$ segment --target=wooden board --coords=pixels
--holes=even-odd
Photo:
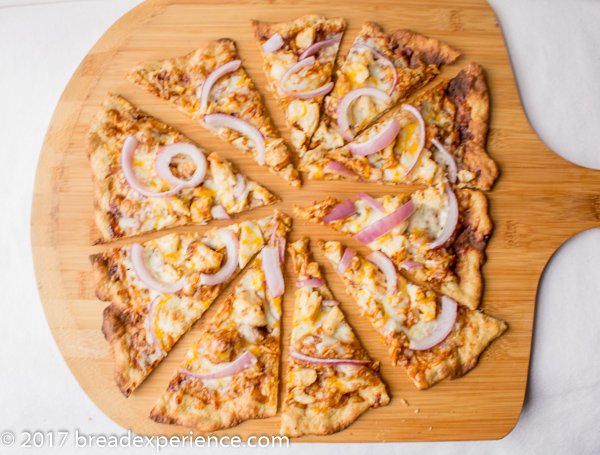
[[[290,215],[292,203],[307,204],[328,194],[344,199],[364,190],[378,196],[403,189],[360,184],[305,181],[302,190],[295,190],[204,130],[163,101],[139,89],[123,78],[128,69],[140,62],[183,55],[219,37],[234,38],[247,71],[259,87],[280,130],[288,140],[289,132],[266,86],[259,55],[248,20],[286,21],[311,12],[347,18],[348,27],[340,53],[346,54],[364,19],[380,23],[388,31],[406,28],[444,40],[463,53],[458,61],[445,69],[434,82],[453,76],[471,60],[483,64],[490,87],[492,108],[489,153],[500,165],[502,176],[488,198],[495,229],[487,250],[488,260],[484,268],[485,288],[482,310],[509,323],[509,331],[486,351],[477,367],[465,377],[455,381],[445,381],[426,391],[418,392],[401,369],[392,367],[377,334],[366,320],[361,318],[353,301],[345,295],[342,284],[322,255],[316,254],[336,297],[372,358],[382,361],[382,376],[391,389],[391,405],[369,411],[345,431],[326,437],[303,437],[301,441],[340,441],[348,442],[488,439],[504,437],[515,425],[520,414],[526,386],[537,284],[547,260],[562,242],[580,231],[600,224],[600,173],[567,163],[545,147],[532,131],[522,110],[499,25],[490,7],[483,0],[445,1],[425,0],[350,2],[346,0],[308,1],[298,5],[291,1],[209,0],[203,1],[168,0],[145,2],[122,18],[99,41],[80,65],[58,104],[45,141],[38,166],[32,214],[32,241],[38,285],[47,318],[56,342],[73,373],[90,398],[117,423],[141,435],[190,435],[189,428],[156,424],[148,418],[149,411],[199,332],[223,300],[223,295],[131,397],[125,400],[114,383],[112,355],[100,329],[104,303],[94,298],[88,255],[110,247],[90,245],[97,235],[92,216],[92,182],[83,139],[88,124],[108,91],[120,94],[145,111],[178,128],[191,139],[231,160],[237,167],[281,196],[282,202],[274,207]],[[270,419],[249,421],[222,433],[242,437],[278,434],[280,414]],[[343,241],[364,253],[366,248],[324,228],[295,219],[291,240],[304,236]],[[282,359],[287,358],[295,278],[288,260],[285,273],[287,288],[284,300]],[[273,209],[264,208],[238,216],[236,220],[263,217]],[[125,245],[126,240],[109,245]],[[208,227],[187,228],[202,231]]]

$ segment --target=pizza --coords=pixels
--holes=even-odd
[[[488,155],[486,148],[489,125],[489,93],[483,69],[478,63],[470,63],[453,78],[438,85],[415,99],[414,104],[422,115],[427,126],[427,142],[436,139],[438,143],[428,147],[436,155],[447,153],[451,156],[450,165],[457,168],[453,171],[456,175],[452,183],[459,186],[485,190],[491,189],[499,174],[498,164]]]
[[[334,65],[345,26],[345,20],[341,18],[328,19],[320,15],[310,14],[292,21],[279,23],[262,22],[253,20],[251,24],[263,58],[263,66],[268,82],[269,89],[274,95],[291,130],[291,141],[296,150],[306,150],[319,122],[321,106],[325,95],[333,88],[332,75]]]
[[[302,208],[294,205],[294,213],[301,218],[327,226],[332,229],[350,235],[373,250],[381,251],[391,259],[398,270],[417,283],[426,285],[450,297],[471,309],[476,309],[480,303],[483,287],[481,267],[485,261],[485,248],[492,231],[492,223],[488,213],[488,205],[486,195],[479,190],[461,189],[453,190],[449,184],[440,184],[412,193],[402,193],[375,198],[362,193],[356,201],[349,199],[343,202],[331,197],[313,205]]]
[[[400,365],[420,391],[444,379],[456,379],[474,368],[487,347],[507,330],[507,323],[481,312],[485,251],[493,228],[486,195],[499,176],[499,167],[486,151],[490,117],[489,94],[483,67],[471,62],[455,76],[425,88],[445,66],[456,62],[459,52],[443,41],[403,29],[388,34],[376,23],[365,22],[345,58],[337,58],[346,25],[344,18],[309,14],[287,22],[250,21],[268,84],[291,133],[291,142],[297,152],[297,169],[231,39],[221,38],[184,56],[139,64],[126,75],[131,82],[164,100],[296,188],[301,187],[300,169],[311,179],[346,179],[367,183],[406,185],[404,192],[375,197],[359,192],[357,200],[329,197],[305,207],[294,205],[294,215],[350,236],[373,250],[366,258],[336,241],[319,241],[320,248],[343,280],[348,292],[386,345],[393,365]],[[129,397],[238,275],[240,279],[190,348],[149,415],[158,423],[183,425],[205,433],[230,428],[246,420],[273,417],[278,411],[281,319],[285,284],[283,266],[291,218],[275,210],[274,215],[198,232],[174,233],[90,255],[97,298],[110,303],[103,311],[102,331],[113,351],[115,382],[125,397]],[[173,128],[148,115],[119,96],[108,93],[85,138],[94,184],[94,212],[101,243],[180,226],[201,225],[280,201],[277,196],[236,169],[230,162],[200,147]],[[297,280],[281,415],[281,436],[326,435],[343,430],[370,409],[389,404],[391,398],[378,370],[380,366],[364,349],[326,283],[305,237],[288,246]]]
[[[276,211],[273,216],[254,221],[245,221],[222,228],[214,228],[204,233],[171,234],[140,244],[135,243],[90,256],[94,274],[96,297],[111,304],[104,309],[102,330],[113,351],[115,381],[124,395],[129,396],[168,353],[176,342],[201,316],[227,285],[264,246],[268,242],[275,227],[280,235],[289,230],[291,219]]]
[[[119,96],[108,93],[100,110],[91,122],[86,138],[86,146],[91,165],[94,189],[95,220],[101,236],[95,243],[102,243],[111,240],[182,225],[203,225],[213,218],[226,219],[231,215],[279,201],[278,197],[237,170],[226,160],[215,153],[210,153],[196,145],[176,130],[141,111]]]
[[[425,389],[446,378],[454,379],[465,374],[477,364],[479,357],[488,345],[507,329],[506,323],[476,310],[472,310],[423,286],[411,282],[398,274],[390,260],[378,251],[365,258],[350,248],[345,249],[339,241],[319,241],[319,245],[346,285],[347,293],[354,298],[362,315],[366,317],[381,336],[381,342],[387,346],[394,365],[398,364],[403,367],[418,389]]]
[[[489,93],[481,65],[471,63],[454,77],[415,97],[370,126],[352,141],[327,153],[327,160],[319,160],[310,166],[309,175],[323,175],[328,179],[355,179],[359,177],[362,181],[389,184],[406,184],[435,185],[448,180],[455,186],[490,190],[498,176],[498,167],[486,150],[489,115]],[[348,171],[344,173],[325,173],[325,169],[331,161],[341,164]]]
[[[331,93],[325,99],[319,124],[313,136],[308,150],[301,153],[299,166],[300,170],[308,172],[310,178],[322,179],[327,178],[329,174],[348,174],[343,165],[328,158],[329,152],[343,146],[379,117],[427,83],[439,73],[440,66],[454,62],[460,54],[444,42],[409,31],[401,30],[387,35],[378,24],[366,22],[357,36],[349,53],[337,71],[336,83]]]
[[[358,340],[324,281],[318,263],[314,262],[308,246],[309,241],[306,237],[290,245],[289,249],[298,279],[295,301],[285,397],[283,404],[281,434],[290,437],[296,437],[307,434],[326,435],[345,429],[362,414],[371,408],[387,405],[390,399],[386,388],[378,373],[379,364],[372,361]]]
[[[288,228],[282,223],[274,232],[270,239],[271,246],[264,247],[245,272],[239,282],[202,333],[188,351],[183,361],[151,412],[150,417],[160,423],[177,424],[195,428],[201,431],[213,431],[234,426],[245,420],[270,417],[276,415],[278,396],[280,345],[280,322],[282,311],[282,287],[273,286],[273,277],[283,284],[280,256]]]
[[[186,115],[197,120],[204,127],[217,136],[229,142],[244,153],[250,153],[261,166],[266,165],[270,171],[281,176],[294,187],[299,187],[301,183],[298,172],[290,161],[290,152],[272,122],[260,94],[242,66],[233,41],[228,39],[220,39],[183,57],[144,63],[132,69],[127,75],[130,80],[148,91],[173,104]]]

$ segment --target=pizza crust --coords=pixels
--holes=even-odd
[[[390,399],[386,388],[378,373],[379,366],[377,362],[366,365],[327,365],[300,360],[290,356],[289,360],[285,399],[283,404],[281,434],[290,437],[298,437],[306,434],[327,435],[344,429],[370,408],[387,405]],[[322,300],[335,298],[324,282],[319,287],[301,286],[296,290],[290,351],[311,357],[370,360],[338,306],[328,307],[321,305]],[[323,279],[318,263],[314,262],[308,246],[309,239],[304,237],[288,247],[299,280]]]
[[[240,173],[228,162],[215,153],[211,153],[195,145],[207,158],[207,172],[204,181],[196,187],[183,189],[177,195],[161,198],[149,198],[138,194],[125,180],[121,166],[121,150],[126,137],[134,136],[140,143],[136,154],[147,179],[155,185],[155,172],[152,164],[157,154],[165,145],[192,142],[176,130],[138,109],[121,97],[108,93],[102,107],[92,120],[85,138],[93,179],[95,221],[102,237],[93,243],[102,243],[118,238],[129,237],[152,231],[191,224],[202,225],[212,219],[211,208],[215,205],[222,205],[230,215],[279,201],[279,198],[257,183]],[[245,192],[238,199],[233,195],[238,174],[245,178],[246,184]],[[173,188],[161,180],[156,192]],[[122,221],[128,221],[130,225],[123,225]],[[182,164],[181,169],[187,169]]]
[[[489,120],[489,94],[482,67],[478,64],[472,62],[450,81],[447,89],[448,97],[457,107],[456,117],[460,126],[460,145],[463,149],[462,165],[469,171],[475,174],[475,183],[468,186],[484,190],[490,190],[499,175],[499,169],[495,161],[488,155],[486,148]]]
[[[280,87],[281,80],[286,71],[298,62],[298,57],[312,44],[342,35],[345,29],[345,20],[341,18],[328,18],[315,14],[309,14],[289,22],[273,23],[250,20],[263,60],[263,66],[268,82],[268,87],[275,97],[291,129],[291,142],[296,150],[305,150],[308,146],[311,138],[319,123],[321,105],[325,95],[302,99],[284,92]],[[319,82],[319,87],[331,82],[332,74],[339,46],[338,42],[320,50],[314,56],[316,60],[314,65],[309,68],[301,69],[303,78],[311,80],[311,85],[308,89],[316,89],[315,81]],[[263,44],[276,34],[280,34],[285,44],[274,53],[265,53],[262,48]]]
[[[481,268],[485,261],[484,251],[493,228],[488,212],[488,205],[486,195],[478,190],[458,189],[455,192],[459,205],[459,220],[453,237],[447,243],[445,249],[435,250],[426,253],[434,257],[441,255],[449,260],[447,267],[434,274],[423,268],[417,268],[406,271],[401,266],[403,261],[410,258],[402,245],[396,243],[396,238],[387,236],[385,241],[377,240],[377,248],[383,251],[392,259],[400,273],[419,284],[424,285],[443,293],[471,309],[475,309],[479,306],[483,290],[483,281]],[[344,226],[344,219],[325,224],[320,219],[341,202],[330,196],[319,203],[303,208],[294,205],[294,214],[304,219],[349,234],[354,234],[355,225]],[[410,194],[398,194],[387,197],[396,201],[394,207],[398,207],[410,199]]]
[[[395,349],[394,355],[395,359],[407,372],[419,390],[425,389],[446,378],[453,379],[461,377],[477,365],[480,356],[490,343],[503,334],[508,327],[505,322],[487,315],[477,310],[471,310],[459,306],[455,327],[448,337],[441,343],[427,351],[413,351],[405,347]]]
[[[461,377],[476,365],[479,357],[489,344],[507,329],[506,323],[476,310],[471,310],[463,306],[458,306],[457,318],[452,331],[443,341],[429,350],[417,351],[409,349],[409,339],[403,330],[408,330],[423,317],[425,325],[432,318],[427,314],[431,309],[431,302],[438,308],[435,316],[439,316],[439,295],[433,295],[422,287],[419,291],[414,283],[402,283],[402,277],[398,277],[400,284],[393,300],[386,294],[387,282],[385,275],[377,267],[370,264],[361,255],[356,255],[346,270],[341,276],[345,283],[347,293],[352,296],[358,305],[361,315],[367,316],[374,328],[382,335],[381,342],[387,346],[393,365],[399,365],[403,367],[418,389],[425,389],[446,378],[452,379]],[[319,246],[336,270],[343,254],[343,248],[340,242],[329,242],[319,241]],[[395,302],[406,302],[401,308],[406,311],[402,329],[398,329],[393,323],[398,316],[389,313],[397,308]],[[373,267],[378,271],[373,274],[366,270]],[[419,319],[415,322],[415,311]]]
[[[292,164],[290,153],[269,116],[260,94],[242,67],[220,78],[213,86],[211,92],[214,98],[209,99],[206,111],[201,111],[200,100],[196,95],[210,74],[225,63],[240,59],[233,41],[229,39],[220,39],[210,43],[204,48],[200,48],[186,56],[141,64],[131,70],[127,76],[129,80],[157,96],[171,103],[186,115],[197,120],[212,133],[229,142],[243,152],[258,157],[257,148],[251,144],[247,138],[236,131],[224,127],[214,131],[207,127],[203,120],[205,114],[220,113],[232,115],[245,121],[259,130],[265,140],[265,163],[272,172],[281,176],[294,187],[300,187],[301,181],[298,172]],[[229,81],[237,77],[236,82],[230,86]]]
[[[415,282],[432,288],[445,294],[462,304],[471,309],[475,309],[479,306],[483,292],[483,278],[481,269],[486,259],[484,252],[493,229],[493,225],[488,212],[488,203],[487,198],[483,192],[477,190],[457,189],[455,193],[459,204],[459,221],[452,241],[446,247],[454,257],[454,262],[451,270],[457,279],[448,281],[433,279],[426,274],[423,269],[417,268],[409,270],[403,270],[397,262],[396,266],[401,273]]]
[[[224,249],[218,233],[220,228],[215,228],[203,234],[171,234],[145,243],[143,247],[160,249],[156,245],[169,245],[179,238],[174,254],[165,256],[166,266],[186,270],[187,283],[183,290],[176,294],[162,294],[148,288],[137,277],[131,265],[128,246],[90,256],[94,278],[95,295],[101,300],[112,302],[104,311],[102,330],[113,351],[115,381],[124,395],[129,396],[153,370],[168,353],[178,340],[209,307],[216,298],[264,245],[270,236],[276,221],[278,235],[285,235],[290,229],[291,219],[275,210],[273,216],[254,221],[248,221],[226,227],[236,232],[240,243],[238,269],[228,282],[211,286],[199,285],[200,273],[216,273],[223,261],[223,255],[217,250]],[[158,336],[161,349],[157,349],[147,332],[148,312],[152,301],[158,298],[163,310],[155,310],[154,319],[159,312],[162,336]],[[177,257],[179,262],[169,263]]]
[[[259,254],[202,334],[189,350],[183,362],[172,378],[167,389],[161,396],[151,411],[150,418],[160,423],[179,424],[207,432],[231,427],[247,419],[266,418],[276,415],[279,377],[281,297],[273,299],[268,291],[262,266],[262,254]],[[194,373],[212,371],[222,363],[231,362],[248,351],[256,357],[256,362],[232,376],[203,380],[184,374],[182,369]],[[276,237],[278,241],[286,237],[287,229],[279,228]],[[212,370],[201,370],[208,366]]]
[[[452,63],[460,53],[444,42],[408,31],[398,31],[387,35],[380,26],[371,22],[365,22],[354,44],[363,44],[373,48],[393,62],[398,74],[398,81],[390,95],[392,102],[388,105],[362,101],[353,103],[349,110],[349,115],[355,118],[353,129],[358,134],[399,103],[404,100],[439,74],[439,65]],[[337,80],[332,92],[325,98],[321,120],[307,151],[301,151],[300,170],[307,171],[310,179],[341,179],[340,175],[325,170],[330,162],[335,159],[331,152],[343,147],[346,143],[337,125],[337,113],[338,103],[344,95],[353,89],[365,86],[372,78],[362,79],[355,76],[360,73],[353,65],[360,67],[365,64],[361,55],[350,53],[340,64],[337,73]],[[371,65],[380,70],[387,67],[375,64]],[[370,71],[371,67],[363,69]]]

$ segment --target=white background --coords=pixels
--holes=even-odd
[[[44,136],[58,99],[79,63],[107,28],[141,0],[0,0],[0,184],[2,189],[0,225],[0,345],[0,434],[9,429],[19,437],[11,449],[0,447],[0,453],[25,453],[18,446],[21,431],[71,431],[71,440],[61,449],[30,449],[40,453],[92,453],[96,451],[73,448],[72,435],[76,429],[87,434],[125,434],[125,430],[111,421],[90,401],[71,374],[57,348],[46,322],[35,283],[30,244],[30,213],[35,170]],[[600,453],[600,233],[598,229],[577,235],[556,252],[545,271],[538,296],[530,377],[522,415],[515,429],[504,440],[476,442],[330,445],[322,444],[293,444],[290,449],[256,449],[269,453],[279,452],[324,454],[344,450],[348,455],[378,451],[408,454],[549,454],[562,453],[583,454]],[[600,2],[591,0],[490,0],[497,14],[506,41],[524,108],[535,131],[552,150],[577,164],[600,169],[599,131],[600,123]],[[234,453],[236,449],[210,450],[219,453]],[[191,449],[177,449],[178,453],[190,453]],[[137,449],[135,453],[156,453]]]

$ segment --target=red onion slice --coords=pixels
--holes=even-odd
[[[409,104],[403,104],[401,109],[409,112],[416,118],[418,122],[420,127],[421,135],[418,146],[418,149],[412,162],[407,171],[404,175],[404,177],[408,176],[412,171],[418,162],[424,148],[426,140],[426,128],[424,120],[419,110],[413,106]]]
[[[411,200],[393,212],[380,219],[364,229],[353,235],[355,239],[366,245],[387,233],[404,221],[414,212],[414,204]]]
[[[276,33],[264,43],[262,44],[262,48],[263,52],[268,53],[273,53],[280,49],[284,45],[284,41],[280,34]]]
[[[394,295],[397,289],[397,274],[396,269],[393,263],[389,257],[383,253],[379,251],[375,251],[368,255],[366,259],[375,264],[385,275],[387,282],[387,295],[390,296]]]
[[[307,356],[297,352],[292,351],[289,356],[297,360],[309,363],[327,365],[369,365],[373,362],[369,360],[347,359],[329,359],[331,358],[324,359]]]
[[[379,52],[373,48],[365,44],[359,43],[352,46],[355,48],[361,48],[369,50],[375,57],[383,61],[385,65],[389,66],[393,72],[393,81],[389,93],[391,95],[397,83],[398,78],[397,74],[397,70],[393,62]]]
[[[162,148],[157,155],[154,164],[155,170],[160,177],[168,183],[174,185],[179,185],[182,187],[195,187],[204,181],[207,169],[207,161],[204,153],[192,144],[183,142],[168,145]],[[170,164],[172,158],[179,154],[186,155],[192,159],[196,167],[195,172],[189,180],[184,180],[176,177],[171,173]]]
[[[285,85],[289,78],[294,74],[298,72],[305,67],[314,65],[316,61],[314,55],[296,63],[285,72],[281,79],[279,88],[283,93],[301,99],[313,98],[319,96],[325,95],[331,91],[334,85],[333,82],[329,82],[316,89],[303,92],[299,92],[287,89]]]
[[[321,305],[324,307],[329,307],[338,306],[339,304],[340,303],[336,300],[332,299],[325,299],[321,301]]]
[[[454,326],[456,320],[458,307],[457,302],[450,298],[442,295],[441,300],[441,313],[438,318],[438,326],[430,335],[420,340],[411,340],[409,346],[410,349],[420,351],[430,349],[443,341],[451,332]]]
[[[246,180],[243,175],[239,174],[236,174],[236,184],[234,188],[233,194],[235,198],[238,198],[242,196],[246,188]]]
[[[419,262],[412,260],[404,260],[400,265],[401,268],[408,271],[417,268],[422,268],[423,264]]]
[[[157,279],[148,268],[145,261],[144,254],[145,247],[137,243],[132,243],[130,253],[132,266],[138,278],[148,287],[158,292],[167,294],[179,292],[183,287],[186,281],[185,276],[173,283],[165,283]]]
[[[353,140],[354,136],[350,128],[350,123],[348,117],[348,110],[353,101],[362,96],[372,96],[386,102],[388,104],[392,102],[391,98],[385,91],[371,87],[364,87],[362,88],[354,89],[344,95],[339,101],[337,109],[337,125],[344,139],[349,142]]]
[[[356,173],[348,168],[342,164],[332,159],[324,169],[326,172],[340,174],[349,177],[359,177]]]
[[[454,158],[450,153],[441,143],[437,138],[433,138],[432,142],[438,150],[443,162],[446,166],[448,174],[448,180],[453,184],[457,183],[458,171],[456,162]]]
[[[265,164],[266,147],[264,138],[262,134],[258,129],[242,119],[230,115],[219,113],[205,115],[203,118],[204,122],[211,129],[226,128],[233,130],[247,137],[254,142],[257,152],[256,160],[261,165]]]
[[[265,275],[265,279],[267,287],[273,298],[279,298],[284,292],[285,288],[283,276],[280,265],[279,256],[279,248],[277,247],[265,246],[262,251],[262,268]]]
[[[346,218],[352,215],[357,211],[351,199],[348,199],[334,207],[333,210],[326,215],[321,218],[321,222],[328,223],[341,219]]]
[[[246,351],[230,364],[218,371],[210,373],[197,373],[181,368],[177,370],[180,374],[194,378],[203,380],[216,379],[232,376],[243,371],[258,362],[256,356],[249,351]]]
[[[239,262],[239,241],[235,233],[231,229],[223,228],[218,231],[220,236],[225,244],[226,248],[227,256],[225,264],[214,274],[209,274],[201,273],[200,278],[200,284],[202,285],[213,286],[228,281],[237,269]]]
[[[225,63],[211,72],[203,84],[196,93],[196,97],[200,99],[200,112],[204,113],[207,109],[210,91],[215,83],[225,74],[236,71],[241,66],[241,60],[238,59]]]
[[[324,283],[322,279],[313,278],[311,279],[300,280],[296,282],[296,287],[301,287],[305,286],[312,287],[319,287],[324,285]]]
[[[282,264],[285,262],[285,255],[286,239],[282,237],[281,239],[280,237],[279,248],[280,256],[280,260]]]
[[[349,149],[353,154],[363,156],[368,156],[378,152],[385,148],[395,140],[400,130],[400,126],[398,120],[394,117],[376,136],[364,142],[357,143],[353,142],[349,144]]]
[[[448,212],[445,224],[440,234],[434,242],[429,245],[428,249],[437,249],[441,247],[449,240],[457,226],[459,215],[459,208],[456,196],[451,186],[448,183],[445,187],[445,192],[448,199]]]
[[[141,195],[147,197],[151,197],[160,198],[174,195],[182,189],[181,184],[171,190],[160,193],[151,192],[139,183],[135,175],[133,167],[133,158],[135,151],[139,145],[139,142],[132,136],[128,136],[125,140],[121,152],[121,165],[124,177],[129,186]]]
[[[336,270],[340,275],[344,275],[344,274],[348,268],[356,254],[356,251],[350,248],[346,248],[338,265]]]
[[[386,212],[384,207],[383,204],[371,196],[363,192],[361,192],[357,194],[358,197],[363,200],[368,204],[374,209],[379,211],[380,212],[385,214]]]
[[[146,329],[150,335],[150,336],[158,354],[162,357],[166,357],[166,352],[161,348],[160,341],[154,329],[154,313],[156,306],[160,299],[158,296],[149,303],[148,314],[146,321]]]
[[[273,221],[273,225],[271,230],[269,242],[269,246],[273,247],[275,244],[277,237],[277,232],[279,225],[279,220],[277,220],[274,216]]]
[[[342,35],[340,34],[332,38],[317,42],[308,47],[298,58],[300,62],[308,57],[313,55],[321,49],[327,47],[337,44],[341,42]]]
[[[227,212],[225,208],[221,205],[214,205],[211,209],[211,214],[214,219],[221,220],[227,220],[231,219],[230,215]]]

